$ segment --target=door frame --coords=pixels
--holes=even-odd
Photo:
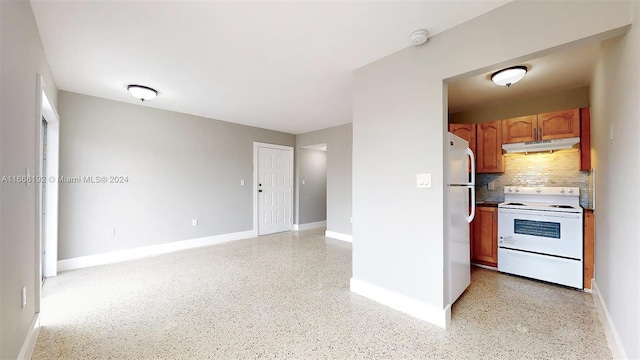
[[[36,292],[36,311],[40,312],[40,298],[42,279],[42,253],[41,240],[44,232],[46,256],[44,278],[57,275],[58,240],[58,190],[59,168],[59,133],[60,118],[53,104],[45,91],[46,85],[42,75],[38,74],[36,81],[37,86],[36,99],[36,137],[37,179],[41,180],[43,159],[41,142],[42,136],[42,124],[43,118],[47,123],[47,169],[45,209],[47,220],[43,228],[42,219],[42,187],[37,181],[35,223],[37,236],[35,240],[36,255]]]
[[[290,177],[289,208],[289,231],[291,231],[293,218],[293,197],[294,185],[293,181],[294,165],[294,148],[290,146],[286,146],[266,143],[258,142],[253,142],[253,218],[253,231],[256,237],[259,236],[259,228],[258,213],[259,209],[258,202],[258,178],[259,168],[258,148],[268,148],[280,150],[284,150],[289,152],[290,160],[289,179]]]

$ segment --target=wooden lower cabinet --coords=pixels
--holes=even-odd
[[[498,229],[497,218],[497,208],[493,207],[477,207],[475,218],[472,223],[473,225],[473,234],[471,237],[471,262],[493,267],[497,267],[498,256],[497,253],[497,233]]]
[[[594,234],[594,213],[589,211],[584,213],[584,254],[583,258],[584,264],[584,274],[583,278],[584,284],[583,284],[585,289],[591,289],[591,281],[594,276]]]

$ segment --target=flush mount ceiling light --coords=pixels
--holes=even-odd
[[[509,87],[514,84],[520,81],[524,76],[528,70],[526,66],[513,66],[500,70],[496,72],[491,75],[491,79],[496,85]]]
[[[150,100],[154,98],[159,94],[155,89],[145,86],[132,84],[127,86],[127,90],[131,93],[132,96],[139,99],[143,102],[146,100]]]

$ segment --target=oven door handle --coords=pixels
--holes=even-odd
[[[471,193],[471,210],[469,215],[467,218],[467,222],[470,223],[472,222],[475,216],[476,206],[475,202],[476,204],[475,187],[473,186],[469,186],[469,189]]]

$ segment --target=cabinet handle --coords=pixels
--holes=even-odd
[[[494,221],[497,221],[497,211],[493,211],[493,217]]]
[[[542,140],[543,136],[542,128],[540,126],[538,133],[539,131],[539,140]]]
[[[537,128],[534,128],[534,140],[537,140]]]

